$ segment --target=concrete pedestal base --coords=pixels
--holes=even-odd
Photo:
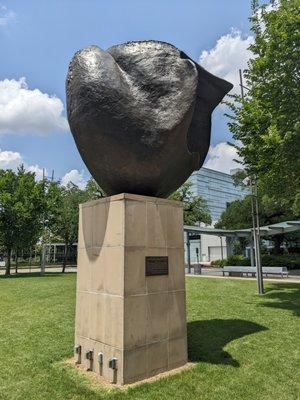
[[[185,291],[185,284],[183,250],[183,215],[181,203],[163,199],[127,194],[121,194],[80,205],[77,286],[75,344],[77,361],[109,381],[119,384],[131,383],[183,365],[187,362]],[[147,261],[147,273],[154,274],[146,277],[146,257],[154,257]],[[167,275],[155,275],[158,273],[167,273]]]

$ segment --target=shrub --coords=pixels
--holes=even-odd
[[[233,256],[229,256],[227,259],[219,260],[215,260],[210,263],[213,265],[215,265],[220,267],[229,266],[247,266],[251,265],[251,263],[249,259],[241,255],[231,255]]]
[[[262,266],[267,267],[267,266],[280,267],[286,267],[289,269],[300,269],[300,254],[296,253],[291,254],[277,255],[272,255],[262,254],[261,257],[262,262]],[[216,266],[222,267],[227,266],[251,266],[251,260],[241,255],[233,255],[223,260],[215,260],[210,263]]]
[[[289,269],[295,269],[300,268],[300,255],[296,253],[291,253],[293,254],[273,255],[262,255],[262,266],[271,266],[286,267]]]
[[[225,259],[221,260],[220,258],[219,260],[215,260],[211,261],[211,265],[213,266],[222,267],[226,265],[227,260]]]
[[[251,264],[251,260],[242,255],[232,255],[228,257],[226,265],[233,266],[250,266]]]

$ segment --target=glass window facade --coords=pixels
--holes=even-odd
[[[206,200],[211,213],[213,223],[217,222],[223,212],[226,208],[227,204],[235,200],[242,199],[248,192],[248,190],[234,185],[233,177],[229,174],[202,167],[199,171],[195,171],[188,180],[188,181],[192,183],[192,189],[195,194],[202,197]]]

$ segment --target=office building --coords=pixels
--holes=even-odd
[[[248,189],[239,186],[235,186],[232,174],[228,174],[203,167],[199,171],[195,171],[188,180],[188,181],[192,183],[192,190],[195,195],[200,196],[206,200],[212,219],[212,226],[218,221],[222,213],[230,202],[244,198],[248,193]],[[202,236],[190,241],[190,254],[191,262],[204,261],[210,261],[227,257],[227,251],[225,238],[215,237],[217,236],[200,235]],[[187,262],[187,250],[184,255]],[[185,233],[185,242],[187,246],[187,239]],[[236,170],[231,172],[236,172]]]

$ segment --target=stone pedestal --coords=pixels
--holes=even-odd
[[[158,198],[127,194],[122,194],[82,204],[80,208],[78,251],[75,345],[79,354],[75,354],[76,360],[107,380],[121,384],[131,383],[183,365],[187,362],[185,287],[183,243],[183,213],[181,203]]]

